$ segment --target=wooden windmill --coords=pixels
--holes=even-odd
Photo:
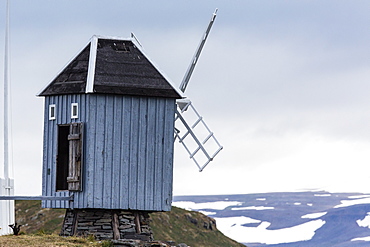
[[[43,178],[42,195],[55,199],[43,201],[42,206],[48,208],[68,208],[63,229],[63,235],[72,235],[84,232],[92,233],[101,238],[132,238],[132,231],[121,225],[128,211],[133,212],[133,219],[136,226],[135,232],[141,236],[145,230],[138,226],[145,216],[145,212],[162,211],[171,211],[174,144],[174,139],[178,138],[201,170],[207,165],[222,148],[199,115],[195,123],[188,124],[184,117],[187,109],[192,109],[197,114],[190,101],[182,96],[216,15],[214,12],[210,23],[179,91],[147,56],[134,36],[128,39],[113,37],[93,36],[89,42],[38,95],[45,97],[44,113]],[[204,126],[209,132],[207,137],[200,139],[196,137],[197,126]],[[216,145],[216,150],[210,154],[207,150],[207,144],[211,139]],[[186,132],[179,132],[179,128],[174,129],[176,118]],[[187,143],[191,136],[197,145],[194,150]],[[95,220],[105,217],[108,225],[101,224]],[[206,159],[204,163],[199,163],[198,154],[202,154]]]

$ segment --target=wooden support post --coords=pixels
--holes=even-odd
[[[71,209],[73,213],[73,217],[72,230],[72,236],[75,236],[77,232],[78,218],[78,209]]]
[[[134,213],[135,218],[134,218],[136,233],[141,234],[141,229],[140,218],[140,214],[137,212]]]
[[[119,223],[119,219],[118,216],[117,211],[113,210],[112,213],[112,223],[113,235],[113,239],[116,240],[120,239]]]

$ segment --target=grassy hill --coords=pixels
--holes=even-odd
[[[172,242],[177,244],[181,243],[185,243],[190,246],[205,247],[245,247],[245,246],[230,239],[223,235],[216,227],[216,223],[213,219],[198,212],[189,211],[175,207],[173,207],[171,212],[159,212],[151,214],[151,226],[155,240]],[[26,235],[16,236],[0,236],[0,246],[101,246],[102,244],[92,243],[90,239],[85,239],[71,238],[66,241],[70,242],[63,243],[64,239],[54,235],[59,233],[64,216],[65,209],[42,209],[40,201],[16,201],[15,207],[16,209],[16,219],[17,223],[22,225],[21,230]],[[33,241],[40,245],[31,245]],[[22,245],[22,241],[26,243]]]
[[[15,206],[15,212],[16,222],[21,225],[21,232],[30,234],[41,233],[48,233],[46,234],[54,233],[59,234],[61,227],[65,214],[65,209],[57,209],[41,208],[41,201],[30,201],[25,200],[21,201],[16,201]]]
[[[177,243],[185,243],[191,246],[202,247],[218,246],[227,247],[245,247],[245,246],[225,236],[217,229],[215,220],[198,212],[184,210],[173,206],[171,212],[160,212],[151,214],[152,221],[151,226],[155,239],[167,241],[172,240]]]
[[[92,247],[111,247],[112,245],[107,241],[102,242],[98,242],[93,239],[89,238],[73,237],[69,237],[67,238],[59,236],[55,234],[23,234],[18,236],[10,235],[0,236],[0,247],[68,247],[83,247],[87,246]]]

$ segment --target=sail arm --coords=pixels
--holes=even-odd
[[[203,48],[207,39],[214,22],[217,14],[218,9],[216,9],[212,16],[212,17],[205,32],[195,53],[188,68],[180,85],[180,90],[183,92],[185,92],[187,86],[195,67],[200,55]]]

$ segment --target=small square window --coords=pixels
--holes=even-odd
[[[55,109],[56,111],[56,105],[54,104],[50,105],[49,106],[49,120],[55,120],[56,118],[56,114]]]
[[[71,106],[71,118],[73,119],[78,118],[78,103],[72,103]]]

